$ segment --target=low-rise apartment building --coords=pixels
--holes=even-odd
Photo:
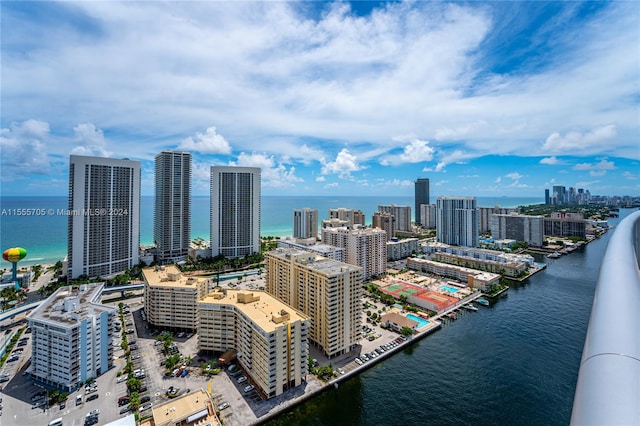
[[[387,260],[392,261],[406,258],[414,254],[418,253],[420,249],[419,244],[419,240],[416,238],[411,238],[399,239],[395,238],[386,243],[387,253]]]
[[[308,359],[309,317],[265,292],[258,291],[226,290],[218,288],[198,302],[198,316],[199,320],[198,343],[199,351],[223,352],[229,349],[235,349],[238,355],[237,361],[245,372],[250,382],[267,398],[278,396],[288,389],[302,384],[308,371]]]
[[[178,331],[195,331],[197,327],[197,318],[196,311],[197,301],[208,292],[210,283],[209,279],[185,276],[175,265],[169,265],[143,269],[145,311],[148,323],[156,328]]]
[[[477,270],[452,264],[448,264],[420,258],[412,257],[407,260],[407,268],[410,269],[453,278],[466,283],[470,287],[479,289],[485,291],[489,285],[499,283],[500,278],[499,274]]]
[[[83,384],[88,378],[95,378],[109,370],[113,365],[112,328],[116,313],[116,307],[100,304],[103,284],[90,284],[77,287],[63,287],[57,290],[43,303],[27,316],[27,322],[32,331],[32,353],[30,371],[36,382],[56,387],[64,391],[69,392]]]

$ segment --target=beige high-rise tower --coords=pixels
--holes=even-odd
[[[311,317],[310,340],[330,358],[349,352],[358,343],[361,324],[361,307],[362,281],[361,268],[333,260],[302,250],[291,248],[279,248],[265,254],[266,269],[266,288],[267,292]]]

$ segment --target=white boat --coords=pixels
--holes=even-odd
[[[462,306],[465,309],[472,311],[476,311],[479,309],[473,305],[469,303]]]

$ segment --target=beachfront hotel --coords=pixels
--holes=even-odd
[[[163,151],[155,156],[155,188],[154,211],[154,238],[158,263],[163,264],[186,261],[190,244],[191,222],[191,154],[187,152]]]
[[[386,273],[387,256],[386,247],[387,239],[387,235],[384,230],[371,228],[362,228],[350,229],[342,227],[336,228],[324,228],[322,231],[322,243],[333,246],[344,248],[346,252],[345,262],[352,265],[362,268],[362,279],[366,281],[372,278]]]
[[[209,280],[205,278],[190,277],[186,276],[174,265],[168,265],[142,269],[144,284],[144,308],[147,319],[150,325],[159,328],[177,331],[195,331],[197,327],[197,314],[196,309],[197,301],[209,291]]]
[[[437,241],[447,244],[461,246],[476,247],[478,242],[478,226],[476,202],[476,197],[455,197],[441,196],[437,198],[436,219],[436,227]]]
[[[414,190],[415,222],[419,225],[425,226],[424,224],[424,220],[422,216],[422,205],[430,205],[430,195],[429,178],[418,178],[414,184]]]
[[[338,208],[334,209],[329,209],[328,214],[328,220],[337,219],[341,220],[346,221],[345,227],[352,228],[357,225],[365,226],[365,217],[364,213],[360,210],[349,209],[345,208]]]
[[[90,378],[96,378],[110,369],[113,365],[112,325],[116,314],[116,308],[100,304],[103,285],[94,283],[73,287],[63,287],[58,289],[38,307],[27,316],[27,322],[32,331],[32,351],[30,371],[36,382],[56,387],[64,391],[69,392],[79,387]]]
[[[396,229],[396,224],[395,217],[391,213],[385,212],[374,212],[372,219],[372,227],[375,228],[384,230],[387,234],[387,241],[389,241],[394,237]]]
[[[211,204],[210,215],[211,237],[211,256],[215,257],[219,255],[229,258],[238,258],[260,252],[260,217],[261,169],[252,167],[240,167],[212,166],[210,170],[211,188]]]
[[[200,351],[223,352],[234,348],[237,352],[237,361],[252,385],[256,387],[264,397],[269,398],[277,396],[289,389],[302,384],[308,371],[308,345],[310,321],[308,316],[269,294],[261,291],[226,290],[218,287],[198,302],[198,347]]]
[[[140,197],[141,163],[137,161],[97,157],[71,155],[69,169],[68,240],[67,267],[67,276],[69,280],[81,276],[110,278],[131,268],[139,263],[140,237]]]
[[[361,268],[345,263],[321,257],[307,251],[291,248],[279,248],[265,254],[266,272],[265,280],[267,292],[311,317],[310,332],[310,340],[329,358],[347,353],[358,344],[361,321],[361,311],[362,281]]]
[[[318,235],[318,209],[302,208],[304,209],[294,209],[293,214],[293,237],[303,239],[312,238],[317,239]]]
[[[395,224],[395,229],[400,231],[404,231],[411,232],[411,206],[398,206],[393,204],[391,205],[378,205],[378,212],[387,213],[391,214],[394,218]]]

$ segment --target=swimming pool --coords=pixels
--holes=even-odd
[[[439,287],[441,289],[439,290],[447,291],[453,293],[457,293],[459,290],[456,288],[444,285]]]
[[[417,328],[422,328],[426,326],[430,323],[429,321],[422,318],[414,315],[412,314],[407,314],[407,318],[408,318],[414,321],[418,322],[418,324]]]

